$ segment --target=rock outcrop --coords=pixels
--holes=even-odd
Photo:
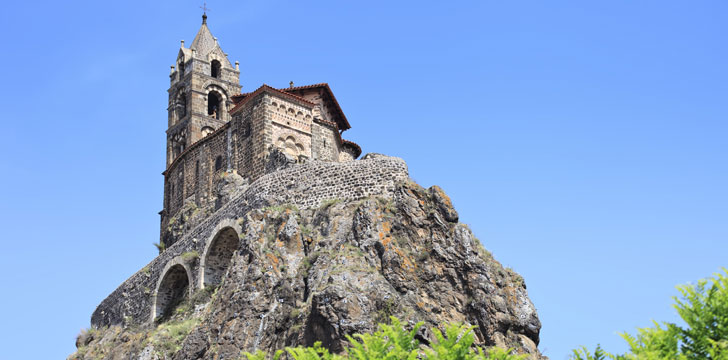
[[[403,181],[396,186],[391,197],[369,197],[357,200],[329,200],[314,208],[301,208],[286,204],[265,204],[238,215],[240,245],[219,285],[199,289],[170,312],[150,323],[117,325],[94,328],[78,338],[79,351],[71,359],[239,359],[242,351],[265,350],[271,352],[288,346],[310,345],[319,340],[332,351],[340,351],[346,342],[345,335],[373,332],[379,322],[386,322],[393,315],[411,326],[420,320],[425,322],[425,328],[441,327],[454,321],[476,325],[477,345],[509,347],[534,359],[543,358],[538,350],[540,323],[522,277],[498,263],[466,226],[458,222],[458,215],[447,196],[439,187],[423,188],[411,181]],[[231,184],[243,185],[238,178],[225,183],[220,193],[229,197]],[[424,330],[419,339],[426,344],[433,336]]]

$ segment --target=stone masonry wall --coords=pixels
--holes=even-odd
[[[147,265],[123,283],[98,306],[91,318],[92,326],[97,327],[120,324],[138,324],[152,321],[156,294],[160,281],[168,270],[175,265],[182,265],[187,273],[190,292],[201,287],[201,259],[182,255],[195,251],[203,256],[208,245],[219,231],[226,228],[233,228],[240,234],[238,219],[254,208],[284,204],[291,204],[301,208],[317,208],[324,200],[333,199],[351,201],[373,196],[392,198],[397,184],[408,179],[407,165],[402,159],[377,155],[369,155],[360,160],[343,163],[313,161],[303,164],[296,164],[284,169],[260,177],[238,195],[191,230]]]
[[[312,152],[313,159],[324,161],[338,161],[339,157],[339,150],[340,144],[338,144],[338,139],[336,133],[336,128],[327,123],[323,123],[318,121],[314,121],[312,127],[313,131]]]
[[[276,146],[284,150],[293,157],[304,156],[309,159],[311,158],[311,143],[312,109],[278,98],[272,98],[270,104],[267,105],[271,120],[272,132],[272,138]]]
[[[268,154],[271,146],[277,147],[297,159],[303,161],[313,160],[334,162],[341,161],[340,156],[343,152],[335,124],[329,121],[313,119],[313,109],[267,93],[263,93],[248,101],[245,105],[232,119],[204,138],[185,149],[183,153],[177,156],[165,172],[165,192],[160,230],[162,242],[168,246],[175,242],[178,238],[165,233],[171,219],[193,199],[196,207],[207,207],[213,200],[217,176],[224,171],[233,171],[252,182],[265,173]]]

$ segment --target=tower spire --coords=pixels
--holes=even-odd
[[[206,6],[206,2],[203,2],[203,6],[200,6],[201,9],[203,9],[202,22],[202,24],[206,24],[207,18],[206,12],[209,10],[211,10]]]

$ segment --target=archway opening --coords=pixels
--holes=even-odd
[[[239,244],[239,238],[237,232],[232,228],[228,227],[219,231],[213,239],[210,245],[205,258],[204,273],[204,286],[214,286],[219,284],[231,264],[233,255]]]
[[[187,296],[190,282],[185,268],[182,265],[178,264],[171,267],[164,276],[157,291],[155,311],[155,319],[163,318],[167,318],[172,314],[174,310]]]
[[[217,60],[213,60],[211,63],[211,76],[215,78],[219,78],[220,77],[221,69],[221,63]]]
[[[222,111],[221,107],[222,97],[219,93],[215,91],[211,91],[208,95],[208,115],[217,119],[221,119],[221,111]]]

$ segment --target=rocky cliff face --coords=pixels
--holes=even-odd
[[[333,351],[342,350],[346,334],[373,332],[378,322],[386,322],[392,315],[411,325],[425,320],[425,328],[441,327],[450,322],[475,324],[478,345],[511,347],[536,359],[542,358],[538,350],[540,323],[533,305],[529,299],[523,278],[511,270],[503,268],[463,224],[458,223],[458,215],[444,192],[436,186],[426,190],[410,181],[398,184],[392,199],[374,197],[356,201],[329,201],[314,209],[300,209],[287,205],[260,207],[239,215],[238,222],[242,229],[240,244],[220,285],[199,290],[152,324],[91,329],[77,340],[78,351],[70,359],[239,359],[242,351],[266,350],[270,352],[292,345],[310,345],[319,340]],[[424,331],[420,340],[426,344],[432,335]]]

